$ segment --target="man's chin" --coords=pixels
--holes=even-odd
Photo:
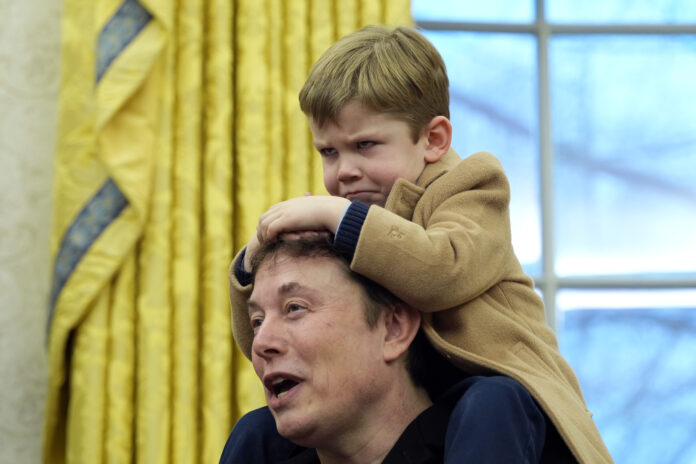
[[[314,435],[313,431],[317,429],[306,422],[295,420],[288,420],[285,418],[276,418],[276,426],[280,435],[285,438],[300,446],[307,447],[316,447],[315,441],[311,439]]]

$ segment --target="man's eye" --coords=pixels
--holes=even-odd
[[[250,322],[252,329],[255,329],[261,326],[263,320],[259,317],[255,317],[250,320]]]
[[[304,309],[304,306],[301,305],[296,303],[291,303],[286,306],[286,309],[289,314],[290,313],[299,311]]]

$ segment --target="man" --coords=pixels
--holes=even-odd
[[[237,423],[223,452],[221,462],[361,463],[524,462],[518,456],[530,457],[530,462],[538,461],[544,444],[545,419],[524,389],[512,379],[500,377],[462,379],[463,375],[436,353],[420,332],[420,314],[376,284],[353,272],[332,247],[331,240],[281,240],[264,245],[255,255],[252,266],[253,290],[248,300],[248,316],[254,335],[251,345],[251,361],[263,384],[268,407],[250,413]],[[269,409],[280,436],[269,436]],[[534,428],[519,427],[532,422]]]

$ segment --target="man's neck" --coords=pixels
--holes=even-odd
[[[332,446],[317,448],[317,454],[322,464],[378,464],[383,461],[403,432],[416,417],[433,404],[426,391],[420,388],[409,388],[408,391],[394,395],[390,401],[386,401],[380,411],[375,414],[377,420],[362,429],[354,435],[332,443]]]

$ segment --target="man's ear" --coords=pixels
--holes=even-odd
[[[452,125],[448,118],[444,116],[436,116],[427,124],[423,131],[422,137],[425,137],[426,148],[425,161],[429,163],[438,161],[450,148],[452,137]]]
[[[397,302],[390,308],[384,311],[383,316],[385,319],[385,336],[383,352],[385,361],[390,362],[397,360],[408,350],[419,329],[421,322],[421,314],[414,308],[402,302]]]

